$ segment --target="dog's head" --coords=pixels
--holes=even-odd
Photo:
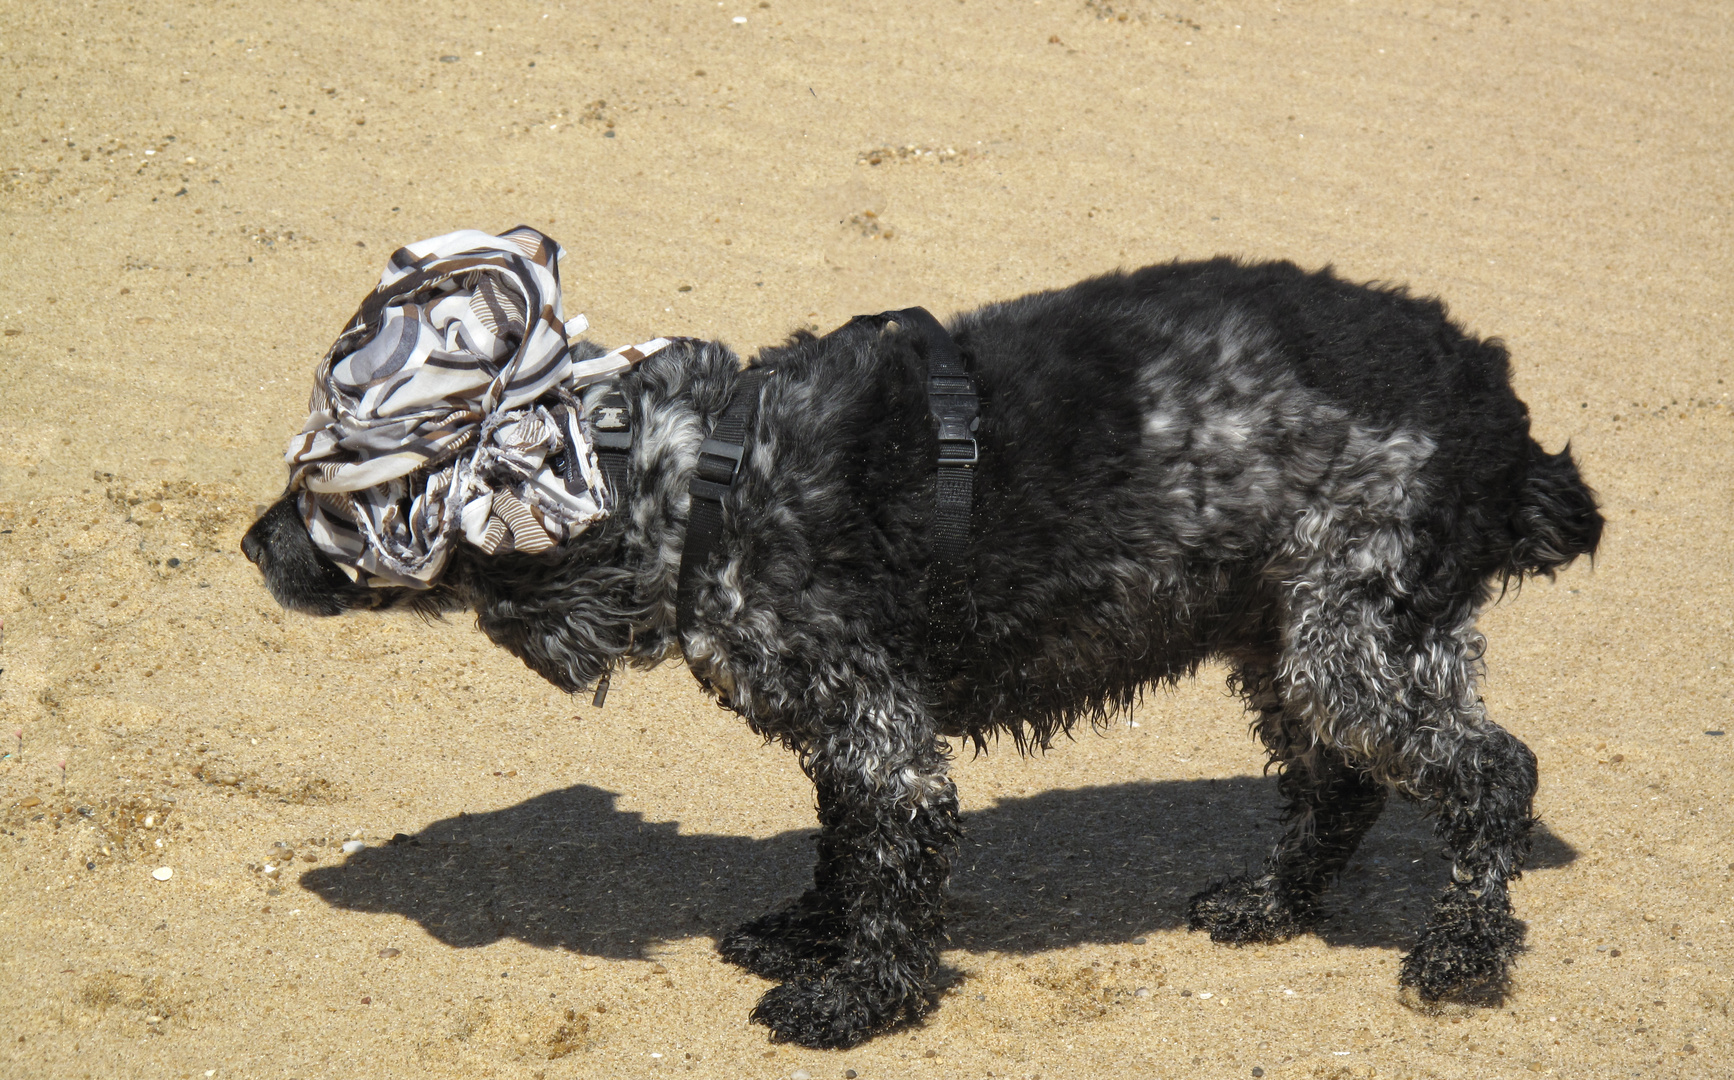
[[[430,589],[378,588],[357,583],[311,541],[298,508],[296,495],[283,496],[254,523],[242,540],[242,553],[259,568],[273,597],[287,610],[332,617],[353,610],[404,609],[427,617],[467,607],[475,610],[478,625],[492,641],[519,656],[531,668],[562,689],[574,692],[596,682],[633,646],[633,626],[648,619],[646,607],[635,594],[633,574],[620,563],[622,525],[612,522],[541,555],[510,555],[477,560],[461,548],[455,551],[439,583]]]
[[[448,596],[401,588],[372,588],[355,581],[313,544],[301,516],[296,495],[286,494],[264,513],[246,533],[240,545],[245,556],[260,569],[268,589],[279,604],[290,610],[321,616],[335,616],[354,609],[375,610],[399,606],[434,612],[451,606]]]

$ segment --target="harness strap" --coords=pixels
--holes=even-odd
[[[616,385],[605,394],[590,415],[591,442],[611,493],[610,507],[619,507],[626,491],[632,436],[626,398]]]
[[[920,333],[929,367],[928,398],[938,440],[937,470],[927,594],[928,619],[927,644],[930,674],[942,680],[950,677],[965,631],[967,606],[968,550],[973,502],[974,469],[980,458],[975,434],[979,426],[980,404],[977,388],[952,337],[926,308],[913,307],[850,320],[881,325],[892,321]]]
[[[927,593],[928,622],[927,639],[930,672],[942,679],[950,676],[965,630],[968,568],[967,558],[973,502],[974,469],[978,462],[979,393],[956,345],[939,321],[924,308],[915,307],[851,319],[851,323],[898,324],[920,333],[929,367],[929,408],[938,439],[937,470],[931,556]],[[770,371],[756,367],[741,373],[730,399],[709,436],[702,443],[689,489],[690,507],[681,563],[677,600],[677,629],[683,632],[695,622],[697,579],[721,544],[723,500],[737,481],[763,383]],[[599,458],[605,444],[598,441]]]
[[[927,592],[928,621],[927,638],[930,671],[938,682],[950,678],[966,629],[968,563],[967,558],[973,502],[974,471],[980,456],[975,434],[979,426],[980,406],[978,391],[953,339],[935,317],[924,308],[916,307],[887,313],[891,319],[919,331],[925,343],[929,368],[928,389],[930,414],[936,426],[938,449],[931,560]]]
[[[760,390],[770,371],[753,367],[739,374],[733,393],[710,434],[701,445],[689,488],[690,502],[687,528],[682,554],[677,597],[677,630],[682,631],[694,625],[698,576],[720,546],[722,527],[722,499],[734,488],[746,450],[745,442],[759,404]]]

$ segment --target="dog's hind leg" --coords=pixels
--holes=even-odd
[[[1445,1003],[1490,1004],[1502,1000],[1526,929],[1512,914],[1508,888],[1528,853],[1536,775],[1534,754],[1488,718],[1478,692],[1483,641],[1473,622],[1487,595],[1485,583],[1441,570],[1420,574],[1397,544],[1373,530],[1338,559],[1312,566],[1294,584],[1279,675],[1287,708],[1307,720],[1320,746],[1338,753],[1367,774],[1423,802],[1455,859],[1452,882],[1438,900],[1425,932],[1400,967],[1406,1002],[1429,1009]]]
[[[1497,1005],[1508,991],[1510,967],[1523,946],[1526,927],[1513,913],[1507,884],[1518,876],[1531,848],[1532,802],[1537,782],[1536,757],[1525,744],[1480,714],[1458,732],[1442,769],[1423,769],[1410,785],[1437,814],[1436,828],[1453,855],[1452,881],[1438,899],[1421,938],[1399,968],[1405,1003],[1429,1012],[1450,1004]]]
[[[1350,763],[1342,753],[1319,745],[1304,720],[1289,713],[1282,701],[1273,666],[1245,665],[1236,672],[1233,682],[1257,717],[1254,726],[1277,768],[1289,827],[1257,875],[1244,875],[1222,881],[1191,899],[1189,928],[1208,931],[1215,942],[1238,944],[1281,941],[1305,930],[1319,918],[1318,897],[1342,870],[1385,806],[1387,788]]]
[[[918,699],[912,693],[892,706],[872,709],[827,732],[805,751],[803,766],[822,792],[819,864],[815,877],[816,907],[842,914],[836,937],[827,939],[822,964],[803,964],[759,1001],[752,1018],[772,1028],[775,1038],[817,1048],[845,1048],[891,1026],[917,1018],[931,1008],[942,937],[942,902],[959,830],[956,792],[947,774],[947,758]]]

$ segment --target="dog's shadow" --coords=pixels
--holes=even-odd
[[[492,813],[461,814],[390,845],[363,849],[342,863],[305,872],[299,883],[335,907],[408,916],[445,944],[470,948],[511,936],[533,945],[614,958],[642,958],[659,942],[702,936],[715,937],[798,893],[810,881],[814,831],[804,830],[761,839],[723,835],[682,835],[675,823],[645,822],[639,813],[616,809],[614,793],[577,784]],[[1248,776],[1216,780],[1160,781],[1058,791],[1007,800],[964,816],[965,837],[953,875],[949,944],[967,950],[1028,952],[1088,943],[1129,942],[1142,934],[1185,926],[1187,897],[1223,875],[1257,867],[1281,831],[1273,782]],[[1412,806],[1394,801],[1326,902],[1333,914],[1318,931],[1329,944],[1403,948],[1411,943],[1449,869],[1427,823]],[[1530,870],[1567,865],[1577,853],[1543,825],[1537,828]]]

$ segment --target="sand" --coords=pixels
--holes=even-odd
[[[957,2],[162,3],[26,4],[0,3],[0,292],[0,751],[0,1074],[9,1077],[846,1077],[1284,1077],[1730,1076],[1733,854],[1728,699],[1734,652],[1734,431],[1731,20],[1718,3]],[[1544,444],[1571,444],[1611,521],[1599,560],[1528,586],[1488,612],[1490,709],[1540,755],[1543,833],[1515,901],[1531,932],[1508,1006],[1459,1018],[1424,1018],[1397,1003],[1395,965],[1447,870],[1423,820],[1398,806],[1365,845],[1320,933],[1268,949],[1222,949],[1183,928],[1184,900],[1215,877],[1255,863],[1278,833],[1275,791],[1218,670],[1034,761],[1003,748],[956,762],[969,833],[957,870],[948,993],[930,1022],[835,1054],[774,1045],[745,1017],[766,984],[715,959],[716,935],[799,890],[809,867],[812,797],[791,760],[710,704],[678,665],[619,678],[604,710],[552,690],[466,625],[367,615],[325,622],[279,612],[236,547],[256,510],[282,489],[281,445],[301,423],[311,368],[397,244],[462,227],[505,228],[523,221],[568,246],[568,302],[609,345],[665,334],[718,335],[745,352],[799,328],[917,302],[944,313],[1125,265],[1224,253],[1292,259],[1443,296],[1467,327],[1505,339]]]

